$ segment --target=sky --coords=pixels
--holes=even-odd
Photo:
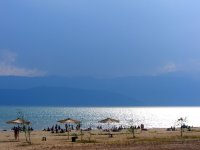
[[[157,76],[171,73],[193,77],[200,75],[200,10],[199,8],[200,4],[199,0],[139,0],[77,0],[61,0],[57,1],[53,0],[22,0],[14,1],[0,0],[0,76],[8,76],[8,75],[33,77],[38,76],[87,76],[104,78],[109,77],[144,76]]]

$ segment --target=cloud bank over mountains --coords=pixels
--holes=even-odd
[[[192,77],[196,77],[199,75],[200,71],[200,60],[196,59],[191,59],[189,58],[184,61],[169,61],[161,66],[162,62],[158,62],[158,66],[159,66],[160,63],[160,67],[152,66],[152,68],[149,68],[148,71],[142,68],[143,72],[137,72],[137,70],[135,70],[129,75],[124,74],[123,71],[119,71],[113,77],[112,74],[112,70],[108,71],[108,74],[110,74],[110,76],[104,76],[105,78],[108,77],[112,76],[113,78],[119,77],[134,76],[160,76],[173,73],[177,74],[181,76],[185,76],[186,75]],[[33,77],[48,76],[47,71],[43,71],[35,68],[29,68],[21,66],[17,64],[17,60],[18,54],[9,50],[0,50],[0,76],[10,76],[29,77]],[[50,75],[63,76],[55,73],[54,74],[50,74]],[[52,66],[53,69],[57,66]],[[82,76],[81,71],[79,76]],[[66,68],[59,68],[63,70]],[[131,72],[132,71],[128,72],[131,73]]]

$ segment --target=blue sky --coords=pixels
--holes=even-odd
[[[24,0],[12,1],[2,0],[0,3],[0,75],[33,76],[48,76],[52,75],[61,76],[81,76],[104,77],[118,77],[147,75],[152,76],[161,75],[171,73],[193,77],[200,74],[200,9],[200,1],[196,0],[161,0],[124,0],[101,0],[97,1],[93,0],[61,0],[57,1],[53,0]]]

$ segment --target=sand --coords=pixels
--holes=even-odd
[[[190,149],[199,150],[200,148],[200,128],[192,128],[192,131],[187,131],[183,132],[183,138],[180,137],[180,130],[174,131],[166,131],[166,129],[149,129],[146,131],[137,130],[135,134],[135,138],[132,138],[132,134],[126,130],[119,132],[114,132],[112,138],[109,137],[107,132],[105,132],[98,130],[94,130],[90,132],[85,131],[81,141],[80,132],[76,131],[72,131],[70,134],[70,138],[68,141],[68,133],[57,134],[53,134],[49,132],[39,131],[35,131],[31,132],[31,144],[28,144],[25,139],[24,133],[20,133],[20,141],[14,141],[13,131],[0,131],[0,150],[68,150],[66,149],[83,150],[85,149],[90,150],[96,150],[109,149],[113,150],[117,149],[126,150],[144,150],[142,149],[155,150],[165,149],[169,150],[176,149],[186,150]],[[76,142],[71,142],[71,138],[74,133],[79,134]],[[42,141],[42,137],[46,137],[47,141]]]

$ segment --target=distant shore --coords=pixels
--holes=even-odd
[[[74,131],[70,132],[70,136],[68,141],[68,133],[52,133],[45,131],[35,131],[31,132],[31,140],[32,144],[30,145],[26,143],[24,133],[20,133],[20,140],[15,142],[12,131],[0,131],[0,144],[1,150],[50,150],[80,149],[85,149],[89,150],[96,149],[137,149],[135,150],[148,149],[156,150],[165,149],[169,150],[176,149],[182,149],[186,150],[191,149],[200,149],[200,128],[195,127],[191,129],[191,131],[183,131],[183,137],[180,136],[180,129],[176,129],[176,131],[169,131],[165,128],[157,128],[147,129],[147,131],[142,131],[138,128],[135,132],[135,138],[133,138],[133,134],[129,132],[125,129],[119,132],[112,132],[112,137],[109,137],[109,132],[99,130],[85,131],[83,133],[82,139],[81,141],[80,131]],[[78,138],[75,143],[71,141],[72,136],[74,136],[77,134]],[[42,137],[46,137],[46,141],[42,141]]]

